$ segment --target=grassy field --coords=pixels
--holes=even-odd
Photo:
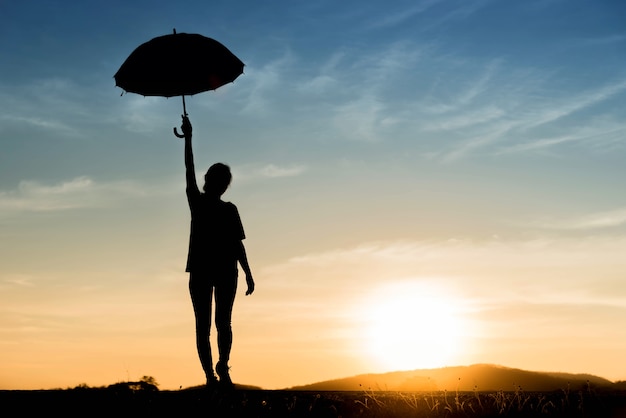
[[[97,388],[78,387],[73,389],[32,391],[0,391],[0,402],[3,411],[14,411],[5,416],[43,417],[48,416],[126,416],[130,417],[157,416],[192,417],[362,417],[558,417],[626,418],[626,392],[614,391],[594,391],[527,393],[521,391],[484,393],[480,392],[322,392],[251,390],[214,391],[198,388],[175,391],[165,391],[125,388],[119,387]]]

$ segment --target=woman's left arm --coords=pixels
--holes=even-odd
[[[238,260],[246,276],[247,290],[245,295],[249,295],[253,293],[255,289],[255,284],[249,264],[247,258],[245,247],[243,241],[239,241],[238,256]]]

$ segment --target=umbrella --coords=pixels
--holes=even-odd
[[[167,97],[182,96],[184,116],[187,116],[184,96],[216,89],[235,80],[243,71],[244,63],[222,44],[213,39],[197,34],[178,33],[174,30],[173,34],[156,37],[136,48],[128,57],[114,76],[116,85],[126,91],[147,96],[158,96]]]

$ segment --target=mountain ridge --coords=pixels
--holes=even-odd
[[[292,387],[287,390],[318,391],[453,391],[516,391],[521,390],[529,392],[534,391],[575,390],[597,388],[614,388],[616,384],[604,378],[589,374],[580,374],[557,372],[537,372],[489,364],[475,364],[468,366],[454,366],[430,369],[420,369],[405,371],[397,371],[373,374],[362,374],[351,377],[330,380]]]

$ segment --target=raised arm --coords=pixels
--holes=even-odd
[[[192,126],[187,116],[183,116],[182,119],[183,119],[181,127],[183,133],[185,144],[184,158],[186,170],[186,179],[187,193],[200,193],[198,187],[196,178],[193,154],[192,145]]]

